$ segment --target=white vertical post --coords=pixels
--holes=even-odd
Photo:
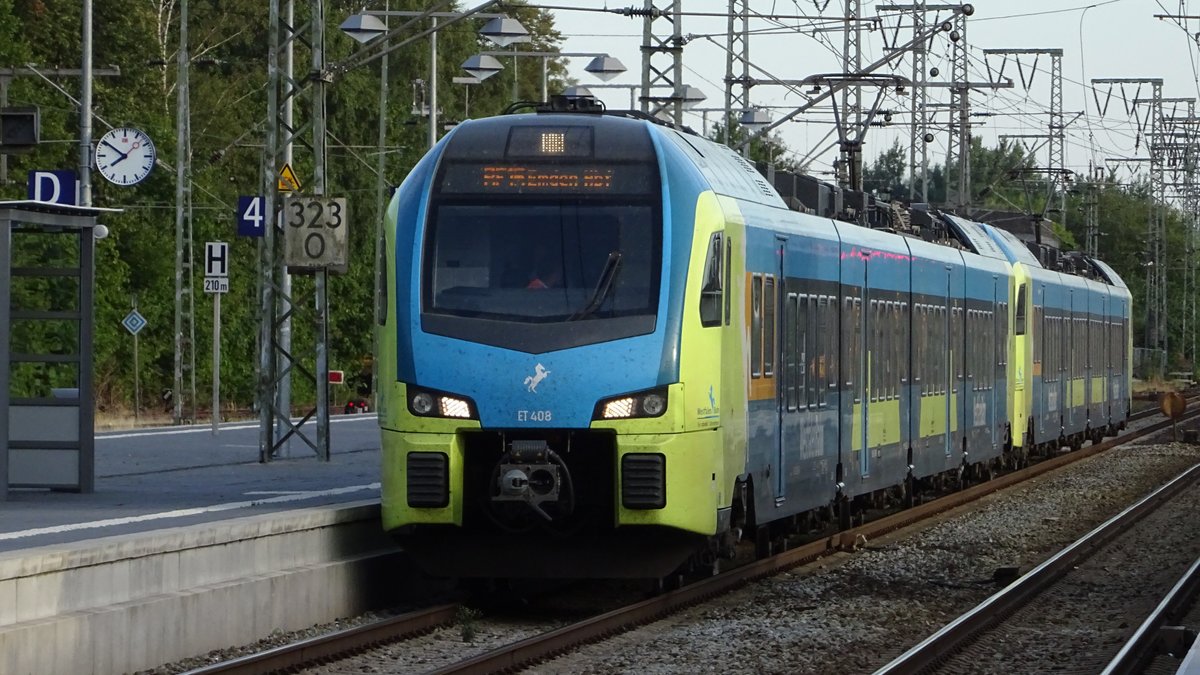
[[[93,66],[92,37],[92,25],[93,21],[92,0],[84,0],[82,10],[82,45],[80,119],[79,169],[80,193],[80,206],[91,206],[92,196],[90,173],[92,149],[92,70]]]
[[[438,62],[437,37],[438,21],[437,17],[432,17],[433,30],[430,35],[431,48],[430,80],[428,89],[429,121],[429,148],[431,149],[436,145],[438,138],[437,126],[438,122],[438,91],[437,87],[438,71]]]
[[[219,417],[220,366],[221,360],[220,353],[221,331],[221,301],[222,293],[216,292],[214,296],[213,310],[214,314],[213,324],[212,365],[212,400],[211,429],[213,436],[218,434]]]
[[[134,364],[135,372],[135,401],[134,414],[135,428],[139,426],[140,418],[140,371],[138,343],[138,333],[134,331],[133,336]],[[136,311],[137,307],[137,297],[135,293],[131,298],[132,309]]]

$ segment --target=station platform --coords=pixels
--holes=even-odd
[[[320,461],[307,443],[294,437],[276,460],[265,464],[258,462],[259,428],[257,422],[223,423],[214,436],[210,425],[180,426],[97,433],[95,444],[95,492],[88,494],[34,490],[10,489],[8,501],[0,501],[0,553],[275,512],[375,499],[379,498],[380,440],[376,414],[330,416],[330,462]]]

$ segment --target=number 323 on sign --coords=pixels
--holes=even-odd
[[[297,196],[286,198],[283,204],[283,224],[285,243],[285,261],[290,271],[308,271],[325,270],[337,273],[346,273],[348,264],[348,212],[345,198]]]

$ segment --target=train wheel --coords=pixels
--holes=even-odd
[[[769,557],[773,554],[773,549],[770,528],[766,526],[758,526],[755,531],[755,558],[760,560]]]
[[[852,526],[851,501],[847,496],[839,495],[837,499],[837,504],[839,529],[844,530],[849,530]]]

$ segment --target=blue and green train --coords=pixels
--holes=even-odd
[[[849,517],[871,503],[912,494],[917,485],[985,473],[1002,464],[1116,431],[1129,414],[1129,292],[1110,267],[1083,257],[1051,270],[1008,232],[928,211],[914,212],[908,229],[865,227],[793,210],[755,166],[725,146],[633,113],[543,111],[463,122],[414,167],[389,205],[378,355],[384,524],[427,572],[462,577],[661,577],[687,564],[708,564],[746,537],[763,547],[811,519]]]

